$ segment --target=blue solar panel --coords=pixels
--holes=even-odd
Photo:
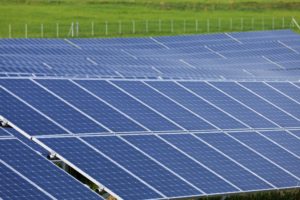
[[[273,142],[268,140],[269,139],[264,138],[257,133],[253,132],[249,132],[245,133],[232,133],[230,134],[245,144],[254,149],[262,155],[266,157],[281,167],[288,172],[297,177],[300,177],[300,161],[298,157],[294,155],[277,145]],[[298,178],[298,181],[300,181],[300,178]]]
[[[259,176],[273,185],[277,187],[285,188],[288,187],[296,187],[299,183],[298,179],[295,178],[289,174],[254,152],[235,140],[224,134],[217,133],[213,134],[197,134],[197,136],[216,148],[229,156]]]
[[[9,132],[5,131],[3,127],[2,129],[0,126],[0,136],[12,136]]]
[[[163,194],[168,197],[185,196],[200,196],[204,193],[192,187],[187,183],[163,167],[156,163],[145,155],[118,138],[114,137],[89,137],[83,139],[118,163],[139,177],[158,190]],[[147,172],[151,168],[151,173]]]
[[[287,95],[293,99],[299,102],[300,102],[300,89],[290,83],[278,82],[268,82],[267,84],[271,85],[271,86]]]
[[[90,39],[72,39],[81,49],[76,48],[63,40],[54,40],[32,39],[27,41],[23,39],[7,40],[1,40],[0,54],[2,58],[0,62],[0,69],[1,75],[6,74],[10,76],[45,76],[80,77],[120,77],[125,76],[130,78],[161,77],[165,79],[172,78],[207,79],[220,79],[220,76],[229,79],[243,79],[251,80],[260,78],[266,80],[298,80],[297,73],[290,73],[286,70],[297,66],[299,46],[295,41],[299,40],[299,35],[288,30],[284,31],[267,31],[243,33],[217,34],[163,37],[151,38],[140,38]],[[213,70],[213,66],[209,65],[195,66],[187,64],[190,60],[211,61],[224,62],[237,60],[240,59],[239,66],[232,71],[221,67]],[[255,64],[260,60],[264,60],[265,64]],[[163,63],[170,68],[160,67]],[[285,63],[292,60],[297,62]],[[174,65],[174,61],[181,64]],[[233,68],[233,63],[228,65]],[[182,64],[182,58],[186,63]],[[277,71],[282,68],[287,68],[280,71]],[[171,70],[172,67],[177,70]]]
[[[17,140],[15,139],[10,139],[8,140],[0,140],[0,159],[17,171],[32,182],[39,186],[41,188],[49,193],[54,197],[58,199],[99,199],[100,197],[87,188],[77,181],[58,168],[53,164],[37,154]],[[0,187],[0,190],[13,197],[14,193],[10,194],[4,191]],[[15,182],[16,185],[19,182]],[[2,183],[2,177],[1,180]]]
[[[1,108],[0,112],[3,117],[4,115],[6,119],[12,123],[17,123],[17,126],[26,132],[31,135],[35,135],[58,134],[62,134],[66,133],[65,131],[54,124],[46,118],[35,111],[31,108],[20,101],[4,90],[0,88],[0,94]]]
[[[0,133],[3,132],[4,132],[12,136],[13,136],[18,139],[25,144],[30,148],[43,155],[46,156],[50,153],[46,151],[46,150],[36,143],[34,141],[30,140],[20,133],[14,129],[12,128],[1,128],[0,126]]]
[[[277,106],[281,109],[288,113],[290,116],[290,113],[293,117],[300,118],[300,104],[294,101],[293,101],[282,94],[262,83],[246,82],[240,83],[260,96],[271,102],[273,104]],[[299,93],[300,95],[300,89],[299,91],[298,95]]]
[[[4,199],[34,199],[38,200],[43,199],[51,199],[50,197],[24,179],[2,163],[2,160],[0,160],[0,170],[1,174],[0,187],[0,197]]]
[[[148,128],[153,131],[165,131],[180,130],[179,128],[161,116],[142,104],[123,92],[107,82],[103,81],[75,81],[87,89],[92,92],[99,97],[117,108]],[[122,101],[119,100],[122,99]]]
[[[268,131],[263,132],[260,132],[260,133],[278,144],[295,154],[299,156],[300,156],[300,140],[297,139],[294,135],[289,132],[285,131]]]
[[[299,127],[300,125],[300,124],[299,120],[293,118],[272,105],[243,88],[235,83],[231,83],[227,82],[226,83],[216,82],[212,83],[212,84],[227,93],[245,104],[250,107],[257,112],[262,114],[265,116],[278,124],[283,127]]]
[[[37,109],[42,112],[53,120],[58,122],[64,127],[70,131],[76,133],[103,132],[107,131],[102,127],[68,105],[52,95],[48,92],[29,80],[0,80],[0,84],[10,90],[15,94],[31,105]]]
[[[43,142],[52,149],[57,152],[66,159],[95,179],[122,198],[131,200],[136,199],[158,199],[163,197],[157,193],[144,184],[121,168],[112,162],[102,155],[98,153],[88,146],[79,140],[75,138],[53,138],[51,139],[41,139],[42,143]]]
[[[227,96],[221,92],[205,83],[201,82],[180,82],[180,84],[184,86],[188,89],[212,103],[217,106],[221,109],[234,116],[245,123],[254,128],[267,128],[278,127],[262,117],[258,114],[254,112],[250,109],[242,105],[238,102]]]
[[[196,138],[190,135],[164,135],[162,137],[203,164],[204,164],[215,172],[219,174],[229,181],[234,184],[238,187],[243,190],[260,190],[272,187],[260,179],[250,172],[243,168],[220,153],[216,151],[207,145]]]
[[[150,199],[187,198],[299,187],[300,178],[299,161],[300,117],[299,76],[300,50],[299,35],[289,30],[256,32],[177,36],[146,38],[74,39],[70,42],[58,39],[0,40],[0,117],[8,121],[10,128],[0,128],[0,172],[5,174],[4,181],[0,180],[0,187],[10,187],[13,180],[20,183],[16,188],[23,186],[17,192],[0,190],[6,197],[42,199],[52,196],[59,199],[95,199],[99,197],[42,157],[47,155],[51,149],[60,158],[114,197],[122,199]],[[29,135],[48,146],[47,151],[36,143],[28,139]],[[15,130],[20,131],[25,137]]]
[[[141,127],[137,124],[109,106],[101,101],[95,97],[91,95],[79,87],[69,81],[65,80],[58,80],[54,81],[48,80],[39,80],[38,82],[40,83],[55,93],[59,95],[67,101],[83,111],[84,112],[113,131],[117,132],[136,131],[147,131]],[[102,92],[104,88],[98,91]]]
[[[235,170],[239,168],[232,163],[224,161],[224,157],[212,157],[215,159],[200,159],[195,155],[203,156],[207,156],[207,152],[203,151],[199,154],[192,144],[185,145],[184,153],[190,154],[193,159],[188,157],[165,142],[157,137],[152,135],[145,135],[143,136],[124,136],[125,139],[143,151],[157,160],[183,177],[191,183],[198,187],[208,194],[212,194],[232,192],[237,192],[238,190],[233,184],[241,183],[241,180],[238,180],[239,174],[242,175],[243,169]],[[189,135],[167,135],[162,137],[165,139],[172,142],[177,148],[182,149],[178,143],[185,141],[184,138],[189,137]],[[252,180],[254,180],[249,175],[247,185],[238,186],[245,190],[250,189],[259,188],[259,186],[251,186]],[[224,174],[227,166],[235,172],[240,172],[237,174],[233,174],[232,172]],[[194,155],[191,155],[187,149],[187,148],[193,148]],[[215,173],[218,173],[229,181],[229,183],[224,180]],[[215,163],[213,166],[206,163],[210,161]],[[201,145],[197,145],[196,147],[203,149]],[[200,162],[200,164],[194,161],[193,158]],[[263,189],[266,185],[262,184]],[[215,169],[219,167],[220,171]],[[173,141],[177,140],[174,144]],[[218,166],[216,163],[219,161]],[[209,166],[209,169],[205,168]],[[210,169],[214,172],[208,170]]]
[[[120,81],[115,81],[114,83],[141,100],[153,108],[157,110],[172,120],[179,124],[183,127],[189,130],[214,129],[212,126],[200,118],[194,115],[185,109],[179,106],[175,103],[144,84],[140,82]]]

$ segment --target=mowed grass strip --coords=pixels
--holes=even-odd
[[[74,22],[74,37],[107,37],[134,36],[168,35],[232,31],[263,30],[287,28],[291,28],[291,18],[300,19],[300,2],[284,0],[265,0],[253,2],[249,2],[245,0],[214,0],[210,1],[206,0],[167,0],[163,1],[155,0],[152,1],[144,0],[135,1],[131,0],[106,0],[90,0],[88,1],[79,0],[0,0],[0,38],[45,37],[71,37],[70,31],[72,22]]]

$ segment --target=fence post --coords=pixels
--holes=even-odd
[[[272,30],[276,29],[275,28],[275,19],[276,18],[272,17]]]
[[[120,19],[118,25],[119,23],[119,31],[118,31],[121,36],[122,32],[122,23]]]
[[[252,18],[251,21],[251,29],[254,30],[254,18]]]
[[[149,30],[148,29],[148,21],[147,19],[145,23],[146,32],[147,34]]]
[[[91,29],[91,35],[94,36],[94,22],[91,23],[91,27],[92,31]]]
[[[59,23],[56,23],[56,37],[59,38]]]
[[[232,32],[233,28],[233,20],[234,19],[230,18],[230,29]]]
[[[284,30],[285,26],[285,17],[283,17],[282,20],[282,27]]]
[[[9,32],[9,38],[12,38],[12,28],[10,23],[8,28],[9,30],[8,29]]]
[[[186,32],[186,20],[184,20],[183,23],[183,30],[185,34]]]
[[[158,24],[159,32],[161,32],[162,31],[161,26],[161,19],[158,20]]]
[[[105,21],[105,35],[108,35],[108,21]]]
[[[195,31],[198,32],[198,20],[196,18],[195,23]]]
[[[262,29],[265,30],[265,22],[263,17],[262,20]]]
[[[79,37],[79,22],[76,22],[76,37]]]
[[[132,20],[132,33],[135,34],[135,20]]]
[[[210,30],[210,19],[208,17],[207,22],[207,31],[209,34]]]
[[[242,16],[241,21],[241,31],[245,30],[244,29],[244,20]]]
[[[25,26],[25,38],[28,38],[28,27],[26,23]]]
[[[171,33],[175,32],[174,31],[174,22],[172,18],[171,23]]]
[[[44,27],[42,23],[41,25],[41,38],[45,37],[44,36]]]
[[[222,19],[218,18],[218,30],[220,33],[221,29],[221,20]]]

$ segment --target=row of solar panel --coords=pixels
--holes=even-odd
[[[125,199],[151,199],[189,197],[267,190],[299,187],[300,179],[299,159],[300,153],[300,131],[272,131],[270,132],[246,132],[224,133],[190,134],[131,135],[124,136],[105,136],[54,138],[43,138],[39,139],[52,150],[58,153],[61,157],[74,165],[109,189],[118,197]]]
[[[188,82],[162,81],[127,81],[83,80],[64,80],[38,79],[34,80],[22,79],[0,79],[1,89],[1,115],[31,135],[67,134],[80,133],[106,133],[178,131],[209,131],[223,129],[229,130],[244,129],[252,129],[295,128],[300,127],[300,83],[272,82],[267,83],[259,82]]]
[[[159,43],[159,38],[153,39],[154,38],[115,39],[119,42],[124,40],[124,45],[130,45],[129,49],[117,47],[108,48],[106,45],[104,49],[102,43],[108,43],[112,42],[112,46],[116,45],[114,40],[93,39],[93,45],[91,48],[89,40],[73,40],[78,43],[80,49],[71,46],[67,42],[65,45],[41,45],[37,47],[28,45],[19,46],[11,45],[0,45],[0,52],[3,48],[3,54],[0,64],[1,76],[32,76],[33,73],[37,76],[68,76],[119,77],[133,77],[146,78],[144,77],[181,78],[224,79],[263,79],[298,80],[299,75],[297,70],[293,70],[298,66],[299,60],[299,43],[291,38],[299,38],[299,36],[290,31],[266,32],[269,37],[261,36],[262,41],[259,40],[257,36],[248,42],[240,44],[228,34],[186,36],[178,37],[162,37]],[[160,49],[155,48],[151,49],[147,48],[147,44],[153,43],[160,45]],[[250,33],[245,33],[245,37],[243,34],[237,34],[238,38],[247,38]],[[294,61],[287,62],[287,57],[297,57]],[[207,46],[194,43],[198,40],[204,42]],[[174,47],[161,46],[160,42],[167,42],[162,45],[169,45],[174,44]],[[133,44],[125,44],[126,40],[135,41]],[[217,41],[218,45],[209,44],[210,41]],[[180,40],[179,44],[167,41]],[[224,43],[224,41],[231,41],[231,44]],[[24,40],[16,40],[22,44]],[[199,39],[203,37],[209,40]],[[56,44],[58,41],[56,40],[52,40]],[[46,44],[50,41],[46,39]],[[139,45],[135,48],[134,49],[134,45]],[[225,66],[224,67],[224,63],[229,63]]]
[[[102,199],[101,197],[87,188],[82,184],[64,172],[52,163],[36,152],[36,148],[40,151],[41,147],[34,143],[30,143],[29,139],[26,144],[11,135],[19,135],[16,131],[9,128],[0,128],[0,170],[1,174],[0,183],[0,195],[1,199]],[[9,137],[2,137],[4,136],[11,136]]]
[[[71,42],[77,45],[82,46],[98,46],[100,45],[105,47],[108,46],[110,47],[115,46],[118,48],[125,46],[125,47],[140,44],[152,44],[156,41],[163,43],[169,44],[173,43],[176,44],[184,43],[189,41],[193,43],[197,41],[200,42],[206,42],[203,44],[207,44],[207,42],[211,42],[215,41],[217,42],[213,44],[221,44],[217,41],[226,41],[228,40],[232,41],[234,37],[244,43],[251,42],[259,40],[263,41],[268,40],[284,39],[288,39],[297,36],[294,32],[290,30],[278,30],[274,31],[244,32],[239,32],[227,34],[206,34],[196,35],[174,36],[169,36],[148,38],[122,38],[100,39],[70,39]],[[66,46],[66,41],[59,39],[2,39],[0,42],[0,46],[12,46],[16,45],[29,46],[34,46],[38,45],[47,46]]]
[[[247,58],[243,61],[240,59],[223,59],[225,64],[221,64],[221,60],[213,60],[219,64],[213,64],[212,60],[204,60],[194,59],[190,60],[170,61],[170,63],[163,61],[159,64],[157,60],[135,60],[133,65],[125,64],[121,65],[122,60],[113,60],[111,64],[107,64],[97,65],[89,63],[84,63],[80,64],[71,62],[67,64],[65,63],[69,60],[58,63],[60,59],[52,57],[52,61],[47,62],[28,62],[25,60],[29,57],[22,57],[18,58],[12,57],[10,58],[4,57],[0,64],[1,71],[0,75],[4,77],[11,76],[32,76],[33,74],[36,76],[59,76],[64,77],[68,76],[74,77],[78,76],[95,77],[117,77],[134,78],[132,77],[147,78],[151,77],[154,78],[160,77],[166,79],[173,78],[201,78],[206,80],[225,79],[232,80],[251,79],[255,78],[257,80],[261,79],[266,80],[287,80],[298,81],[299,79],[298,71],[296,70],[299,64],[299,54],[295,61],[278,61],[274,64],[273,58],[261,58],[259,57],[246,62]],[[6,63],[6,59],[13,59],[15,61]],[[226,62],[236,62],[233,64],[226,64]],[[113,62],[121,62],[113,66]],[[42,60],[44,58],[35,58],[33,59]],[[92,58],[94,63],[98,59]],[[133,60],[127,60],[128,63]]]

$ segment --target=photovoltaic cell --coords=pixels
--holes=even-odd
[[[0,84],[10,90],[31,105],[53,119],[53,120],[57,122],[72,132],[76,133],[101,132],[107,131],[104,128],[96,124],[85,116],[80,113],[68,105],[52,95],[34,83],[29,80],[0,80]]]
[[[262,134],[280,145],[297,155],[300,156],[300,140],[292,134],[290,132],[284,131],[267,131],[263,132],[259,132]]]
[[[201,130],[216,129],[206,122],[192,114],[188,111],[184,109],[172,101],[168,99],[154,90],[150,88],[141,82],[123,81],[114,81],[114,83],[141,100],[145,103],[158,111],[182,126],[188,130]]]
[[[235,83],[229,82],[223,82],[225,83],[217,82],[212,83],[212,84],[225,92],[230,95],[247,105],[257,112],[262,114],[266,117],[270,119],[278,124],[283,127],[298,127],[300,126],[300,122],[280,110],[262,99],[251,93],[245,89]]]
[[[12,123],[14,123],[20,128],[26,132],[31,135],[37,135],[58,134],[62,134],[66,133],[65,131],[54,124],[46,118],[35,111],[20,101],[4,90],[0,88],[0,93],[1,109],[0,111],[2,116],[3,116]]]
[[[246,133],[231,133],[234,137],[241,141],[245,144],[249,146],[262,155],[266,157],[289,172],[298,177],[300,177],[300,159],[287,151],[284,149],[278,146],[271,141],[270,141],[265,138],[264,138],[257,133],[253,132],[248,132]]]
[[[158,190],[168,197],[185,196],[200,196],[203,194],[197,190],[189,185],[185,182],[170,172],[163,167],[153,161],[142,153],[137,150],[118,138],[113,136],[114,137],[88,137],[83,139],[102,152],[139,177]],[[148,169],[151,169],[151,173],[149,173]]]
[[[0,185],[0,197],[4,199],[34,199],[38,200],[43,199],[51,199],[51,198],[38,189],[6,166],[0,161],[0,170],[1,174]]]
[[[269,87],[263,83],[255,82],[243,82],[241,84],[254,92],[264,98],[271,102],[275,105],[287,112],[298,118],[300,118],[300,104],[297,103],[288,98],[275,90]],[[300,89],[299,92],[298,94],[300,94]]]
[[[293,187],[297,186],[298,180],[292,176],[270,162],[249,149],[237,141],[222,133],[217,133],[213,134],[197,134],[197,136],[224,153],[244,166],[262,178],[275,186],[280,188]]]
[[[80,80],[75,82],[80,84],[93,93],[110,104],[114,106],[148,128],[153,131],[165,131],[180,130],[178,127],[150,109],[126,94],[109,83],[105,81],[92,81]],[[122,99],[122,101],[119,100]]]
[[[100,197],[84,186],[76,180],[64,172],[52,163],[41,156],[17,140],[15,139],[11,139],[7,140],[0,140],[0,160],[2,160],[21,174],[28,179],[49,193],[54,197],[58,199],[99,199]]]
[[[111,130],[116,132],[137,131],[146,131],[144,129],[112,108],[101,101],[80,88],[71,82],[66,80],[58,80],[54,81],[50,80],[39,80],[38,82],[40,83],[55,93],[90,116],[107,127]],[[105,90],[102,87],[100,91]]]
[[[191,183],[201,189],[208,194],[226,193],[230,192],[239,191],[235,187],[231,185],[203,166],[179,151],[174,148],[173,147],[157,137],[152,135],[144,135],[142,136],[123,136],[125,139],[140,149],[160,162],[175,172],[183,177]],[[168,139],[169,137],[173,137],[173,135],[162,136],[164,139]],[[174,135],[174,138],[180,138],[181,136]],[[191,155],[194,159],[198,160],[198,158]],[[206,163],[202,163],[209,167]],[[186,150],[183,151],[189,154]],[[177,148],[178,146],[175,144]]]
[[[298,88],[294,85],[290,84],[292,83],[276,82],[268,82],[268,84],[282,92],[295,100],[299,102],[300,102],[300,88]]]
[[[264,182],[254,175],[229,159],[220,153],[216,151],[195,137],[191,135],[180,135],[167,135],[161,136],[186,153],[205,165],[215,172],[217,173],[241,189],[246,191],[257,190],[268,188],[272,188],[268,184]],[[247,180],[246,182],[243,180]]]
[[[83,171],[98,181],[106,187],[121,197],[121,198],[130,200],[137,199],[135,200],[144,199],[158,199],[163,197],[157,193],[118,166],[102,155],[98,153],[88,146],[79,140],[75,138],[49,138],[45,139],[40,140],[53,150]]]

